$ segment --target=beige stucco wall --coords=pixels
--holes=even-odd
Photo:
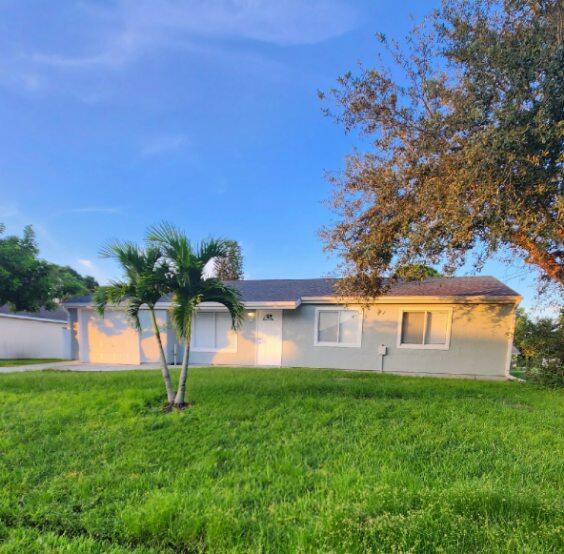
[[[160,363],[160,353],[157,340],[153,330],[153,325],[151,315],[147,309],[140,312],[141,331],[139,335],[139,341],[140,359],[141,363]],[[165,352],[165,356],[168,349],[168,313],[164,310],[155,310],[158,325],[161,332],[161,339]]]
[[[190,363],[201,365],[211,365],[215,364],[222,365],[254,365],[256,353],[255,339],[256,323],[255,323],[256,311],[246,311],[246,316],[241,327],[237,333],[237,352],[199,352],[192,350],[190,353]],[[183,350],[183,346],[179,344],[173,329],[169,329],[169,343],[171,346],[169,350],[169,359],[172,360],[172,345],[175,341],[177,343],[178,360],[180,363]]]
[[[146,310],[140,311],[141,333],[134,329],[131,325],[124,310],[107,309],[103,318],[92,309],[78,309],[78,330],[76,334],[79,343],[78,356],[81,361],[93,363],[116,363],[125,364],[156,363],[160,362],[160,355],[156,338],[153,331],[150,313]],[[166,353],[168,346],[168,316],[166,310],[156,310],[157,320],[161,330],[161,337]],[[75,318],[74,310],[70,310],[72,323]]]
[[[99,316],[93,309],[79,309],[78,319],[79,329],[78,333],[79,341],[79,359],[84,362],[95,363],[140,364],[139,334],[129,323],[127,316],[123,310],[107,309],[104,317]]]
[[[388,346],[388,353],[384,358],[384,371],[407,374],[452,375],[464,377],[501,378],[505,376],[508,349],[512,336],[515,304],[379,304],[363,309],[362,343],[360,347],[314,346],[315,305],[303,305],[294,310],[284,310],[283,318],[282,366],[315,367],[380,371],[379,344]],[[150,314],[143,311],[141,318],[143,330],[140,334],[128,324],[126,315],[120,310],[108,310],[103,320],[91,309],[80,309],[78,337],[80,344],[80,360],[103,363],[124,363],[159,362],[159,355],[156,340],[151,329]],[[397,348],[397,339],[401,309],[442,308],[449,307],[452,311],[450,346],[447,350]],[[256,330],[255,311],[250,311],[237,334],[237,352],[191,352],[190,359],[191,364],[254,365],[256,358],[255,334]],[[173,346],[177,345],[177,362],[181,361],[182,351],[165,311],[161,310],[157,314],[169,363],[173,362]]]
[[[369,370],[380,370],[378,346],[384,344],[389,348],[384,360],[384,372],[504,378],[508,346],[512,334],[514,305],[504,304],[433,304],[412,306],[408,304],[379,304],[364,309],[361,347],[314,346],[314,333],[315,305],[302,305],[297,310],[284,312],[282,366],[320,367]],[[411,308],[443,308],[447,306],[453,309],[450,346],[448,350],[416,349],[397,348],[397,341],[400,310]]]

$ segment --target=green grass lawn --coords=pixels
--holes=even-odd
[[[47,363],[63,361],[65,360],[54,358],[21,358],[19,359],[0,359],[0,367],[7,367],[27,365]]]
[[[515,368],[517,369],[512,369],[510,373],[514,376],[521,379],[525,379],[525,373],[526,373],[524,369],[519,369]]]
[[[38,372],[0,375],[0,552],[352,552],[563,552],[564,393],[515,382],[482,382],[294,369],[262,369],[201,368],[190,370],[189,395],[195,406],[185,412],[161,413],[163,393],[160,374],[154,371],[111,373]]]

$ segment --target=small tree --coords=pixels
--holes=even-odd
[[[557,289],[564,283],[563,160],[564,66],[564,4],[559,0],[445,0],[441,9],[407,38],[407,52],[381,34],[378,38],[397,65],[400,78],[381,62],[374,68],[362,69],[357,76],[349,72],[339,79],[339,87],[330,92],[338,110],[326,109],[349,131],[356,128],[372,139],[373,149],[367,153],[350,155],[343,175],[333,178],[336,188],[333,204],[340,220],[324,233],[328,248],[343,254],[347,277],[342,283],[344,291],[372,295],[381,292],[383,274],[395,274],[407,264],[442,264],[448,274],[465,263],[469,252],[476,253],[475,266],[479,269],[486,258],[503,247],[539,269],[544,283],[554,283]]]
[[[103,317],[108,304],[117,306],[124,303],[129,317],[136,329],[141,330],[141,323],[139,315],[141,307],[145,304],[150,312],[153,329],[159,349],[161,361],[161,370],[166,390],[169,408],[173,406],[175,395],[163,347],[160,330],[155,313],[155,305],[168,289],[168,283],[169,267],[163,262],[161,250],[156,244],[143,249],[130,242],[114,242],[106,246],[102,251],[102,257],[115,259],[121,266],[124,272],[124,280],[114,282],[107,286],[99,287],[94,294],[94,302],[99,312]]]
[[[224,256],[215,258],[214,262],[215,276],[221,280],[236,280],[243,279],[243,260],[241,248],[238,242],[233,240],[224,241],[226,252]]]
[[[72,268],[50,263],[38,257],[39,251],[32,226],[25,227],[22,238],[15,235],[2,236],[5,230],[4,225],[0,224],[0,305],[7,304],[16,311],[22,310],[34,312],[43,307],[50,309],[56,308],[58,302],[71,296],[85,293],[92,290],[97,284],[94,278],[82,276]]]
[[[184,343],[183,359],[178,388],[173,405],[181,409],[186,406],[185,399],[186,383],[188,372],[191,333],[192,325],[197,306],[203,302],[214,302],[224,305],[229,311],[233,329],[237,329],[244,318],[244,307],[240,300],[239,292],[232,287],[226,285],[217,278],[205,278],[203,272],[206,265],[210,260],[226,256],[227,246],[223,240],[210,240],[202,242],[194,248],[184,233],[166,222],[148,229],[147,240],[161,248],[166,263],[169,268],[168,291],[172,293],[172,302],[171,317],[177,333]]]
[[[1,236],[5,230],[4,226],[0,224],[0,305],[8,304],[15,310],[37,311],[43,306],[50,308],[55,307],[51,295],[51,283],[49,277],[50,273],[49,264],[37,257],[39,252],[32,227],[26,225],[22,237],[11,235],[5,237]]]
[[[440,277],[441,273],[434,268],[430,266],[423,264],[410,264],[398,268],[395,277],[400,279],[411,280],[422,280],[427,278],[436,277]]]
[[[86,293],[95,291],[99,284],[92,276],[83,276],[75,270],[69,266],[60,266],[56,264],[49,264],[50,286],[50,293],[53,298],[60,300]]]
[[[550,360],[557,360],[564,365],[564,311],[562,311],[558,319],[553,319],[545,317],[537,320],[531,319],[523,308],[518,308],[516,316],[516,321],[514,339],[514,344],[518,348],[520,356],[528,367],[535,365],[541,365]]]
[[[536,320],[531,319],[523,309],[517,309],[514,342],[519,351],[519,358],[525,365],[526,370],[525,375],[527,380],[550,386],[564,387],[564,309],[560,314],[559,319],[543,318]]]

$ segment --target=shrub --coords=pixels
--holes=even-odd
[[[558,358],[553,360],[547,361],[534,367],[527,368],[525,372],[525,377],[528,381],[552,387],[564,387],[564,366]]]

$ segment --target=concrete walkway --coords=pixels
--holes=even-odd
[[[128,371],[135,370],[149,370],[160,369],[160,365],[156,364],[143,364],[139,365],[129,364],[102,364],[84,363],[76,361],[70,361],[66,362],[55,362],[39,364],[33,364],[17,366],[0,367],[0,374],[7,373],[13,373],[29,371],[54,370],[53,369],[65,371],[88,372]]]

